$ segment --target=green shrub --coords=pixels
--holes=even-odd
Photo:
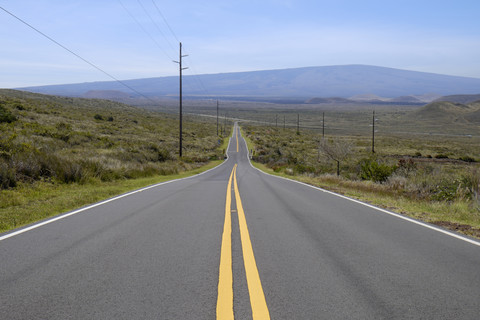
[[[432,196],[432,200],[438,201],[442,201],[451,202],[457,198],[457,194],[461,186],[461,181],[458,179],[450,180],[452,179],[443,179],[438,185],[434,186],[433,190],[431,190]]]
[[[474,169],[468,174],[463,176],[462,180],[461,180],[463,185],[466,189],[467,191],[467,195],[470,199],[474,198],[478,198],[480,194],[480,169]]]
[[[17,183],[15,174],[14,170],[11,169],[8,164],[3,161],[0,161],[0,189],[5,189],[12,188],[16,187]]]
[[[476,162],[476,161],[473,157],[467,156],[462,156],[464,157],[460,157],[459,160],[460,160],[471,163]]]
[[[157,150],[158,159],[156,159],[160,162],[164,162],[168,160],[173,160],[175,159],[167,149],[162,149],[164,148]]]
[[[360,162],[360,176],[362,180],[370,180],[376,182],[385,182],[388,178],[395,170],[397,166],[390,166],[385,164],[379,163],[374,159],[365,159]]]
[[[2,105],[0,103],[0,123],[11,123],[17,120],[17,117],[14,115],[7,109]]]

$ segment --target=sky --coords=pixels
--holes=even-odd
[[[331,0],[205,0],[0,0],[0,88],[13,88],[29,86],[112,80],[111,76],[117,79],[132,79],[178,75],[178,65],[171,60],[179,60],[179,41],[183,43],[183,66],[190,68],[183,73],[192,75],[316,66],[361,64],[435,73],[480,78],[480,0],[394,0]],[[61,47],[10,15],[5,9],[66,48]]]

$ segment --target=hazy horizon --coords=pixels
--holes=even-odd
[[[475,16],[480,8],[479,1],[404,1],[400,3],[387,3],[377,0],[358,2],[351,0],[337,2],[305,0],[225,1],[216,0],[203,3],[193,1],[123,0],[108,2],[91,1],[29,0],[22,1],[2,0],[0,7],[7,10],[82,57],[118,79],[136,79],[178,75],[178,66],[171,60],[178,60],[178,40],[184,44],[186,75],[211,74],[317,66],[353,65],[358,64],[465,77],[480,78],[480,20]],[[110,78],[39,34],[1,9],[0,20],[3,27],[0,31],[4,47],[0,55],[0,87],[9,88],[55,84],[110,81]]]

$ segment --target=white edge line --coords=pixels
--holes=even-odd
[[[282,179],[303,185],[326,193],[348,200],[379,211],[424,227],[444,234],[458,239],[480,247],[480,242],[449,231],[424,222],[419,221],[409,217],[404,216],[400,214],[381,208],[375,206],[334,192],[302,182],[280,176],[270,174],[263,171],[253,166],[250,160],[248,151],[248,147],[245,139],[243,139],[245,144],[247,148],[247,159],[249,162],[251,167],[266,175]]]
[[[166,181],[123,194],[88,206],[75,210],[71,212],[60,215],[49,219],[12,232],[6,234],[0,237],[0,241],[2,241],[40,227],[54,222],[68,217],[91,209],[128,196],[138,193],[170,183],[184,180],[193,178],[207,173],[213,170],[218,168],[227,162],[228,158],[228,150],[232,137],[230,137],[229,142],[227,149],[227,159],[220,164],[210,169],[200,173],[188,177]]]

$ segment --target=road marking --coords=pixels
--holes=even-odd
[[[236,165],[234,168],[234,185],[240,232],[245,269],[252,311],[252,316],[254,320],[266,320],[270,319],[269,311],[267,306],[258,271],[255,259],[251,241],[242,204],[237,184],[236,169]]]
[[[287,178],[280,176],[270,174],[259,169],[253,166],[250,160],[248,153],[247,154],[247,159],[251,167],[256,170],[263,174],[299,184],[324,192],[349,201],[357,203],[364,206],[368,207],[377,211],[385,213],[392,216],[415,224],[434,231],[439,232],[446,235],[457,239],[474,245],[480,247],[480,242],[476,240],[471,239],[450,231],[432,225],[425,222],[419,221],[409,217],[381,208],[375,206],[334,192],[299,181]],[[246,140],[243,141],[247,147]]]
[[[232,269],[231,216],[231,212],[237,212],[241,239],[243,257],[253,319],[256,320],[269,320],[270,317],[255,259],[252,245],[240,196],[238,187],[236,174],[237,164],[235,164],[233,168],[228,182],[226,200],[224,229],[222,239],[219,274],[218,290],[216,311],[217,319],[225,319],[234,320],[233,301],[233,273]],[[231,209],[232,201],[231,195],[232,185],[232,176],[237,209]]]
[[[216,167],[210,169],[195,175],[183,178],[171,180],[163,182],[149,186],[120,195],[106,200],[93,204],[80,209],[76,210],[63,214],[57,216],[44,221],[35,223],[27,227],[22,228],[15,231],[9,232],[1,236],[0,237],[0,241],[16,236],[43,226],[79,213],[83,212],[119,199],[154,188],[162,186],[166,184],[172,183],[180,181],[194,178],[207,173],[216,169],[225,164],[229,158],[228,153],[229,148],[231,143],[231,136],[227,147],[227,159]]]
[[[217,315],[217,319],[234,319],[233,306],[233,283],[232,262],[231,229],[231,191],[232,179],[236,166],[236,163],[230,175],[227,188],[225,212],[225,217],[224,228],[222,238],[221,255],[220,259],[219,278],[216,313]]]
[[[237,154],[239,151],[239,147],[238,132],[238,127],[237,125],[235,126],[236,132],[236,136],[237,150]]]

